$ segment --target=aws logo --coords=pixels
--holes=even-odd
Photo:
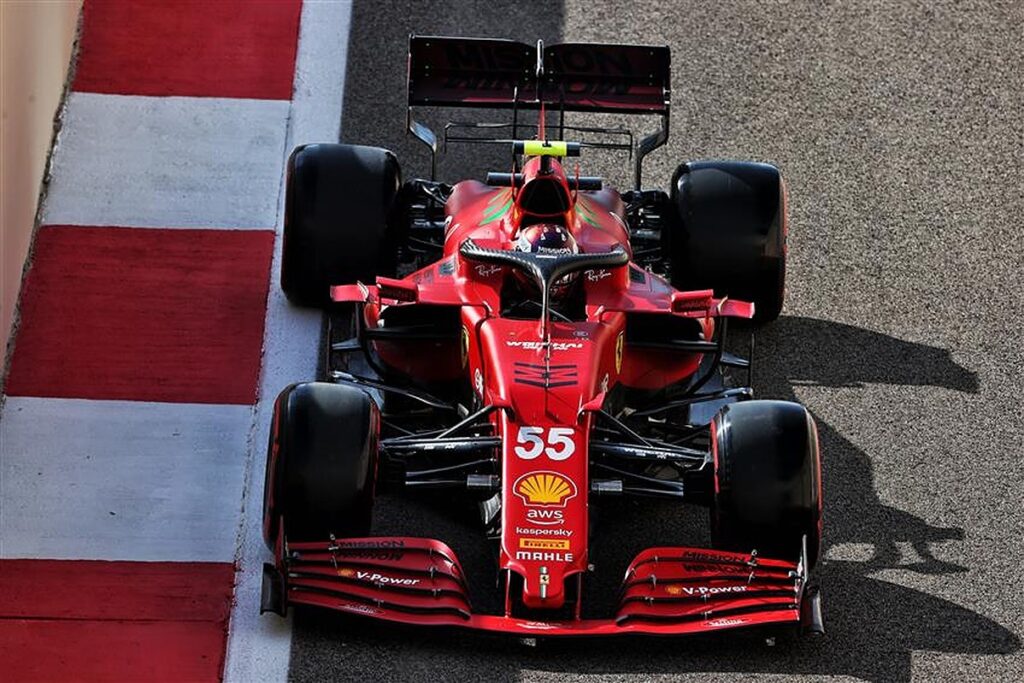
[[[527,521],[533,524],[542,525],[559,525],[564,523],[564,511],[559,509],[527,509]]]

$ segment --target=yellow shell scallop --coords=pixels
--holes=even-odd
[[[559,504],[573,493],[571,484],[563,476],[552,473],[536,473],[522,479],[518,485],[517,492],[524,496],[530,504],[544,505]]]

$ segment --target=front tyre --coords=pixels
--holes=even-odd
[[[316,382],[291,385],[281,392],[275,403],[267,459],[264,499],[264,536],[269,548],[274,550],[282,517],[287,538],[294,541],[326,540],[332,534],[338,537],[369,536],[377,472],[380,414],[376,404],[367,393],[353,387]]]
[[[713,544],[716,548],[744,552],[756,549],[760,555],[781,559],[794,559],[800,556],[803,536],[807,536],[808,570],[814,566],[820,553],[822,511],[820,457],[816,426],[812,417],[803,406],[792,402],[753,400],[726,405],[712,421],[712,451],[714,467],[714,497],[711,511]]]

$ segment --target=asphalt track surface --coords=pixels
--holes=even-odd
[[[294,680],[743,680],[1024,680],[1022,562],[1024,558],[1024,416],[1019,399],[1024,376],[1024,241],[1021,236],[1024,207],[1024,3],[958,3],[955,9],[922,2],[781,3],[527,2],[516,4],[443,1],[407,3],[355,2],[342,127],[344,141],[387,146],[398,152],[407,175],[427,173],[425,152],[404,136],[405,37],[411,32],[555,40],[665,43],[673,48],[673,119],[670,143],[646,164],[647,186],[665,186],[676,163],[691,158],[748,158],[776,163],[789,181],[791,221],[788,296],[784,318],[758,332],[755,385],[761,397],[796,398],[818,418],[825,463],[827,560],[821,565],[828,633],[824,639],[766,646],[758,638],[728,634],[711,638],[545,642],[532,649],[509,639],[407,629],[303,611],[296,616],[291,668]],[[705,516],[661,506],[623,504],[604,520],[595,558],[607,590],[613,590],[632,554],[653,542],[707,543]],[[472,522],[450,509],[384,500],[375,523],[377,533],[423,533],[450,541],[470,571],[493,577]],[[451,180],[508,164],[472,148],[452,151],[441,163],[441,178]],[[605,156],[596,169],[623,185],[629,177],[629,161]]]

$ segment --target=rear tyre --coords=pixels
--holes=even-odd
[[[672,178],[671,198],[680,222],[668,231],[665,247],[671,267],[673,286],[681,290],[713,289],[717,295],[753,302],[755,306],[755,321],[766,322],[776,319],[783,308],[786,259],[786,233],[787,229],[785,187],[778,169],[768,164],[732,161],[699,161],[680,165]]]
[[[329,288],[333,285],[361,282],[374,283],[376,275],[391,275],[394,271],[397,246],[390,226],[401,182],[399,165],[393,153],[381,148],[336,144],[315,144],[297,147],[288,159],[283,250],[280,275],[282,290],[293,304],[320,308],[330,302]]]
[[[274,550],[282,517],[286,535],[291,541],[326,540],[332,534],[339,537],[356,537],[369,535],[377,470],[380,415],[377,406],[365,392],[352,387],[316,382],[291,385],[281,392],[275,403],[267,460],[264,502],[264,535],[269,547]]]
[[[816,563],[820,551],[821,531],[821,498],[820,457],[815,422],[805,408],[792,402],[755,400],[726,405],[712,421],[712,450],[714,465],[714,497],[712,507],[712,537],[715,548],[744,552],[756,549],[760,555],[781,559],[795,559],[800,556],[802,539],[806,534],[809,569]]]

